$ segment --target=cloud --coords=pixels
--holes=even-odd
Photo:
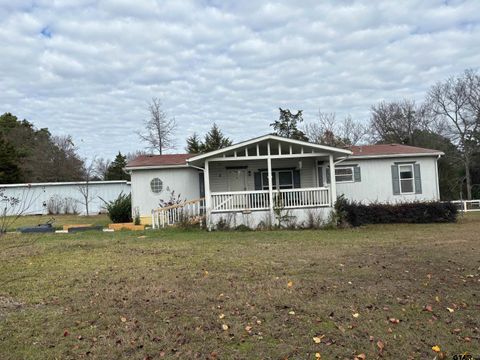
[[[146,103],[153,97],[161,97],[166,112],[175,117],[179,125],[177,133],[178,152],[183,151],[186,137],[195,131],[202,134],[215,122],[231,137],[237,141],[268,132],[270,122],[278,118],[278,106],[304,110],[305,121],[315,121],[318,110],[332,111],[364,121],[368,120],[370,106],[378,101],[408,97],[421,101],[426,91],[433,83],[480,63],[480,4],[476,1],[405,1],[399,2],[343,1],[269,1],[247,2],[210,0],[198,1],[115,0],[35,1],[0,1],[0,43],[2,50],[0,61],[0,113],[8,111],[30,120],[38,127],[47,127],[55,134],[72,134],[84,156],[113,157],[118,151],[127,152],[144,147],[135,134],[148,116]]]

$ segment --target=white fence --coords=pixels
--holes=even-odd
[[[456,204],[461,212],[469,212],[480,211],[480,200],[455,200],[457,201],[452,201],[452,203]]]
[[[19,209],[24,209],[23,215],[49,214],[49,209],[55,208],[61,213],[71,213],[75,212],[85,215],[86,211],[84,194],[87,186],[86,182],[60,182],[58,183],[7,184],[5,185],[0,185],[0,192],[5,196],[18,199],[19,203],[15,207],[7,206],[7,215],[13,215],[18,213]],[[109,201],[116,199],[120,193],[130,194],[130,182],[124,181],[90,181],[88,185],[89,214],[97,214],[104,211],[104,203],[100,198]]]
[[[225,192],[219,192],[211,193],[212,205],[212,212],[221,212],[251,210],[265,210],[269,209],[269,192],[265,190],[259,191],[247,191]],[[329,188],[320,187],[322,188],[311,188],[285,189],[274,192],[274,206],[289,209],[293,209],[313,207],[326,207],[330,206]]]

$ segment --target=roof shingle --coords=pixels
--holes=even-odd
[[[440,151],[431,149],[424,148],[405,145],[399,144],[376,144],[374,145],[369,145],[351,146],[350,149],[353,153],[352,157],[353,156],[366,156],[387,155],[420,154],[441,153]]]
[[[441,154],[441,152],[437,150],[423,148],[399,144],[377,144],[375,145],[369,145],[351,146],[350,149],[353,153],[352,157],[359,156],[374,156],[397,155],[429,154]],[[187,160],[196,154],[166,154],[164,155],[142,155],[127,163],[127,168],[142,167],[176,166],[187,164]]]
[[[146,167],[150,166],[154,167],[159,166],[172,166],[185,165],[188,158],[194,156],[194,154],[166,154],[164,155],[143,155],[139,156],[133,160],[129,161],[126,167],[128,168],[135,167]]]

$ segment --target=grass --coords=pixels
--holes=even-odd
[[[225,232],[182,231],[176,230],[137,232],[28,235],[9,234],[0,239],[0,352],[2,359],[108,358],[113,359],[199,358],[238,359],[314,359],[317,352],[325,359],[352,359],[363,352],[368,360],[382,356],[387,359],[432,359],[435,355],[431,348],[436,344],[450,356],[466,351],[480,355],[480,237],[480,214],[472,214],[453,224],[391,225],[369,226],[360,229],[321,231]],[[315,343],[313,337],[321,338],[320,343]]]
[[[63,225],[72,224],[83,224],[102,225],[104,226],[111,222],[106,214],[102,214],[98,215],[85,216],[75,215],[33,215],[23,216],[17,219],[12,225],[8,231],[13,231],[19,227],[30,226],[35,226],[38,224],[46,223],[48,221],[53,218],[54,220],[54,227],[61,229]]]

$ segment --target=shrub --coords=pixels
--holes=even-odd
[[[107,202],[102,199],[104,201],[109,217],[113,223],[121,223],[132,222],[132,215],[131,196],[130,194],[126,195],[127,194],[120,193],[116,200]]]
[[[390,204],[374,203],[366,205],[358,202],[349,201],[341,197],[336,202],[337,223],[340,225],[348,224],[352,226],[359,226],[367,224],[406,223],[434,223],[455,222],[458,211],[454,204],[447,202],[417,202]]]
[[[57,195],[53,195],[48,201],[47,206],[47,210],[49,215],[57,215],[62,213],[64,206],[64,201],[61,197]]]

